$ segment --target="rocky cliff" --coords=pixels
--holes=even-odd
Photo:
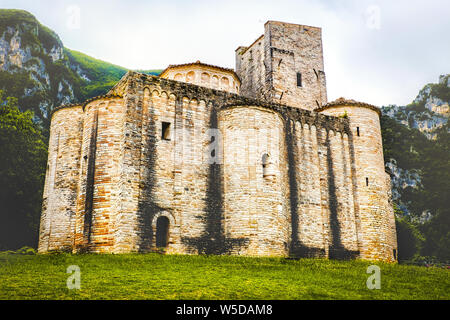
[[[400,123],[411,128],[417,129],[424,134],[430,139],[435,139],[438,129],[442,128],[447,124],[450,113],[449,101],[450,101],[449,91],[450,83],[450,74],[439,76],[439,82],[428,84],[421,90],[415,100],[409,106],[403,106],[391,105],[383,108],[383,113]]]
[[[57,106],[63,104],[86,100],[94,96],[104,94],[126,73],[127,69],[104,62],[75,51],[65,48],[61,40],[57,34],[43,25],[30,13],[20,10],[5,10],[0,10],[0,90],[4,90],[6,96],[13,96],[19,98],[19,105],[22,110],[32,109],[35,114],[35,121],[44,123],[44,127],[48,127],[48,116],[51,110]],[[144,72],[157,74],[160,70],[149,70]]]
[[[393,188],[393,196],[394,200],[402,211],[409,214],[414,211],[421,221],[429,219],[434,213],[432,200],[433,196],[426,193],[440,185],[446,174],[448,175],[448,155],[445,151],[449,145],[450,126],[448,122],[450,114],[450,74],[439,76],[439,82],[427,84],[419,93],[412,103],[406,106],[390,105],[382,108],[383,115],[382,120],[386,169],[391,173]],[[445,183],[443,188],[440,192],[445,193]]]

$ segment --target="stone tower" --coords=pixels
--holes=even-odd
[[[241,95],[309,110],[319,108],[327,102],[326,82],[324,68],[321,28],[273,21],[267,21],[264,34],[248,47],[239,47],[236,51],[236,71],[241,80]]]
[[[353,184],[355,200],[355,211],[357,218],[357,229],[360,255],[362,259],[376,260],[386,258],[393,260],[397,260],[397,247],[395,223],[393,208],[390,197],[390,177],[385,171],[380,122],[379,118],[381,114],[379,109],[370,105],[352,100],[346,100],[341,98],[329,103],[316,111],[328,115],[348,118],[350,126],[351,153],[353,158]]]

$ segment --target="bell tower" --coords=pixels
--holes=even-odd
[[[324,69],[321,28],[274,21],[268,21],[265,25],[264,34],[248,47],[239,47],[236,51],[236,71],[241,80],[241,88],[240,93],[245,96],[283,104],[304,109],[313,110],[322,106],[327,103],[326,81]]]

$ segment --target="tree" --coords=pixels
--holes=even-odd
[[[424,240],[423,236],[418,229],[416,225],[409,221],[407,217],[399,218],[396,217],[396,224],[398,247],[398,257],[399,261],[403,261],[412,259],[415,255],[419,254],[421,248]]]
[[[440,261],[445,262],[450,262],[450,209],[446,208],[444,209],[439,209],[434,217],[429,221],[420,226],[420,229],[426,237],[426,241],[421,251],[422,255],[436,258]]]
[[[4,97],[3,91],[0,90],[0,249],[16,249],[26,245],[37,247],[38,231],[47,156],[47,146],[40,127],[32,121],[33,115],[32,111],[21,112],[17,105],[17,99],[12,97]]]

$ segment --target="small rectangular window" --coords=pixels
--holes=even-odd
[[[357,127],[357,136],[360,136],[360,129],[361,128]]]
[[[366,177],[366,186],[369,186],[369,178]]]
[[[297,87],[302,87],[302,77],[301,73],[297,73]]]
[[[171,140],[170,137],[171,133],[170,126],[171,128],[171,123],[167,122],[162,122],[162,134],[161,138],[164,140]]]

